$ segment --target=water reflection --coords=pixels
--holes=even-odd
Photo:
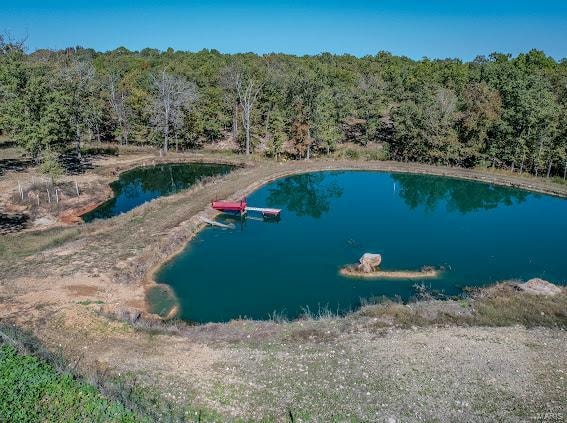
[[[483,183],[473,183],[463,180],[448,178],[441,178],[433,176],[422,176],[418,178],[409,174],[391,174],[399,190],[399,194],[409,208],[414,209],[422,205],[429,210],[434,210],[441,201],[446,201],[447,211],[458,211],[464,214],[479,210],[495,209],[500,205],[510,205],[523,203],[531,194],[529,192],[503,187],[496,187]]]
[[[121,174],[118,180],[110,184],[114,192],[114,197],[91,212],[84,215],[83,220],[88,221],[98,218],[108,218],[128,211],[152,199],[175,193],[192,185],[203,178],[228,173],[233,167],[228,165],[207,164],[170,164],[137,168]]]
[[[424,283],[429,289],[450,296],[460,294],[465,286],[476,286],[503,280],[539,277],[563,284],[567,277],[564,249],[567,231],[567,201],[543,195],[533,195],[505,188],[483,186],[476,182],[418,175],[397,175],[375,172],[348,171],[299,175],[272,182],[248,196],[248,203],[255,206],[284,208],[280,225],[255,222],[252,213],[243,221],[244,230],[225,230],[209,228],[199,233],[187,248],[161,269],[156,279],[171,286],[180,302],[180,319],[197,322],[219,322],[245,316],[254,319],[266,319],[275,312],[295,319],[308,308],[314,311],[326,305],[333,311],[344,312],[357,308],[362,299],[383,296],[407,300],[416,294],[413,285]],[[383,253],[385,270],[416,270],[425,265],[445,266],[446,270],[438,279],[361,280],[342,277],[337,270],[345,264],[354,262],[365,252]],[[401,190],[392,191],[393,180]],[[424,206],[434,210],[424,212]]]
[[[281,179],[274,182],[274,186],[270,188],[267,199],[268,207],[273,207],[284,208],[295,213],[299,216],[309,216],[315,218],[319,218],[324,214],[330,210],[330,203],[332,199],[340,198],[343,193],[343,189],[334,181],[324,181],[326,175],[322,173],[306,173]]]

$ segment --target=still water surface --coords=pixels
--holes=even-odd
[[[295,319],[307,309],[315,313],[326,307],[335,313],[357,309],[361,300],[378,296],[399,297],[406,300],[415,295],[414,284],[423,282],[429,287],[449,295],[459,294],[465,286],[481,285],[506,279],[541,277],[557,283],[567,282],[567,200],[483,183],[433,176],[348,171],[305,174],[283,178],[263,187],[247,199],[250,206],[283,208],[281,221],[273,223],[247,219],[234,230],[207,228],[188,244],[184,252],[165,265],[158,274],[158,281],[171,285],[180,302],[182,319],[199,322],[224,321],[240,317],[265,319],[275,312]],[[365,251],[383,255],[382,269],[418,269],[425,265],[442,266],[447,270],[437,280],[370,280],[348,279],[338,275],[339,267],[356,261]],[[227,223],[232,218],[224,216],[218,219]]]
[[[102,219],[112,217],[127,212],[144,203],[159,197],[173,194],[181,190],[186,189],[202,178],[228,173],[233,167],[228,165],[193,163],[195,164],[168,164],[140,167],[121,173],[117,181],[110,184],[115,196],[90,212],[81,217],[86,222],[96,219]]]

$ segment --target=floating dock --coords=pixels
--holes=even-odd
[[[281,209],[268,208],[250,207],[246,207],[245,211],[248,212],[257,212],[261,213],[263,217],[271,217],[275,218],[280,216],[281,212]]]
[[[242,216],[248,212],[256,212],[261,214],[265,218],[279,218],[281,214],[281,209],[270,208],[252,207],[248,207],[247,203],[245,199],[238,201],[215,200],[211,202],[211,207],[216,210],[227,213],[238,213]]]

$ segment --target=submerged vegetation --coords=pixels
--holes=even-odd
[[[60,169],[53,164],[51,152],[70,148],[81,156],[81,142],[94,140],[161,146],[163,150],[212,146],[222,146],[274,157],[304,158],[335,153],[338,157],[388,159],[467,167],[493,167],[563,179],[567,170],[567,62],[555,60],[536,50],[514,56],[496,53],[467,62],[455,59],[417,61],[383,52],[359,58],[348,55],[324,54],[300,57],[283,54],[222,54],[215,50],[204,50],[197,53],[169,50],[163,52],[149,48],[133,52],[123,47],[104,53],[80,47],[57,51],[43,49],[27,54],[21,44],[0,39],[0,133],[11,137],[37,159],[45,158],[44,170],[58,175]]]

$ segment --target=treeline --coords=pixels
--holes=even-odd
[[[398,160],[467,167],[491,166],[540,175],[564,177],[567,169],[567,60],[559,62],[536,50],[515,57],[498,53],[466,63],[459,60],[414,60],[385,53],[360,58],[327,54],[300,57],[281,54],[259,56],[251,53],[231,55],[208,49],[195,53],[168,50],[164,52],[149,48],[136,52],[121,48],[105,53],[77,47],[61,51],[39,50],[28,55],[21,44],[0,39],[0,130],[15,140],[35,157],[72,145],[80,156],[80,144],[91,140],[156,145],[164,149],[195,148],[220,142],[236,146],[246,153],[256,152],[274,157],[305,158],[332,153],[343,144],[364,146],[374,144],[383,147],[383,157]]]

